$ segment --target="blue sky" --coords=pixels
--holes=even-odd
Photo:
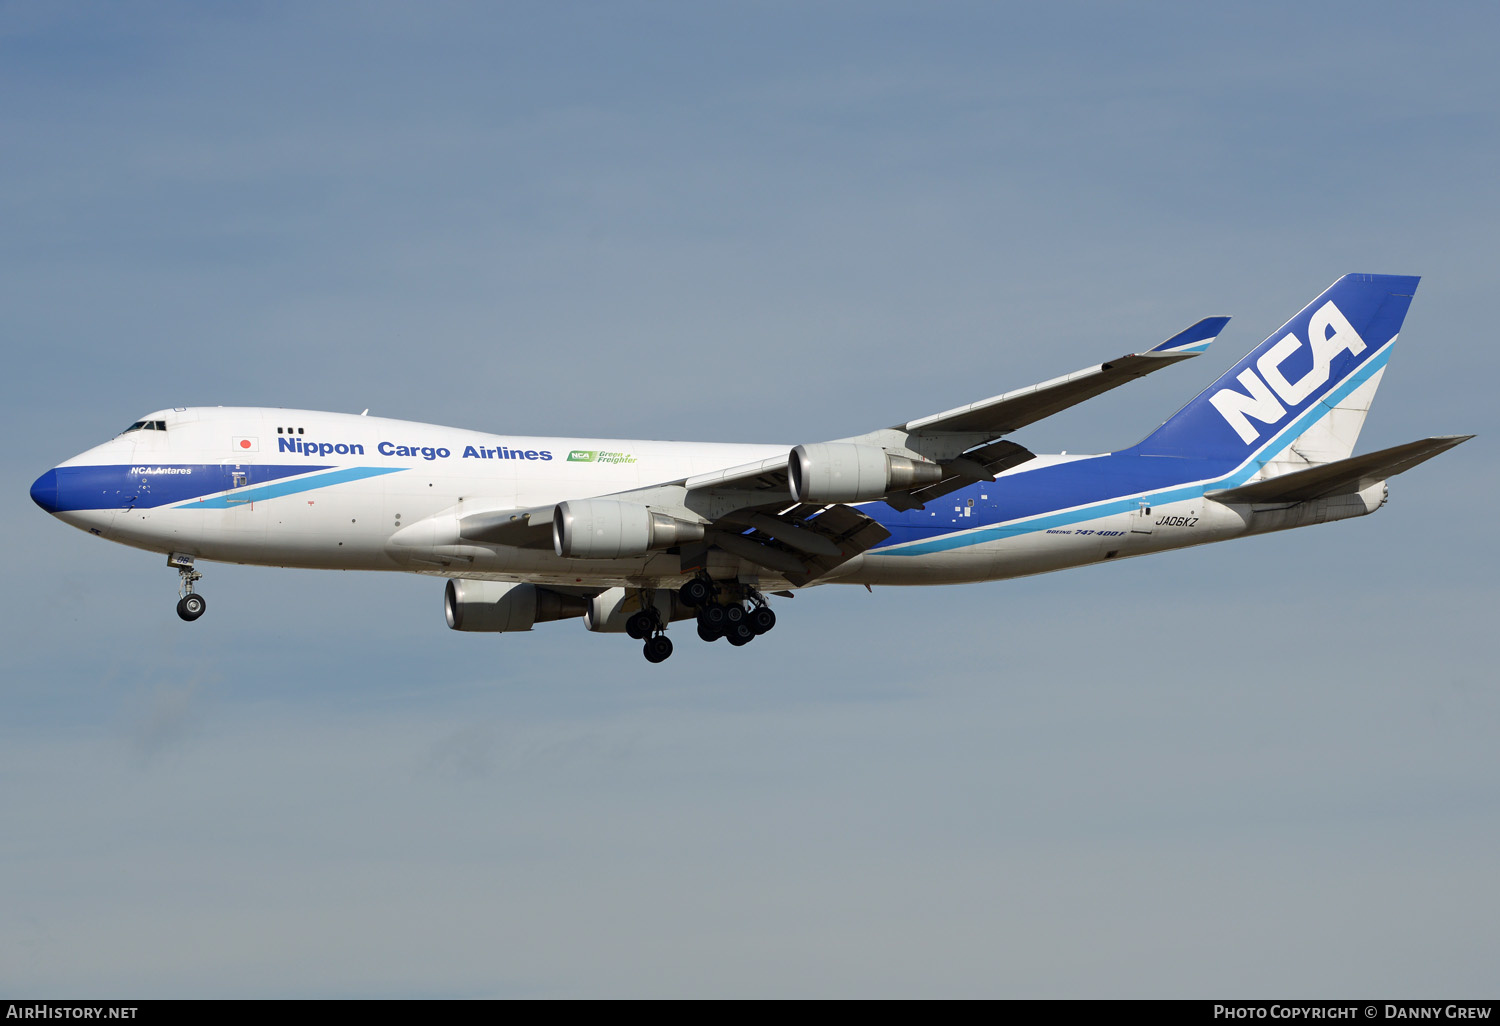
[[[0,992],[61,995],[557,995],[1404,996],[1489,993],[1499,938],[1493,852],[1500,837],[1500,711],[1489,644],[1496,593],[1492,308],[1497,118],[1492,6],[1073,4],[450,5],[5,5],[0,13],[0,292],[7,361],[0,517],[16,546],[0,624]],[[25,495],[37,474],[156,408],[244,404],[344,410],[516,433],[802,442],[847,435],[1017,387],[1157,342],[1204,315],[1235,315],[1211,354],[1030,428],[1018,440],[1040,451],[1097,451],[1133,443],[1338,276],[1351,270],[1424,276],[1360,448],[1461,431],[1481,437],[1392,483],[1388,508],[1359,521],[1040,578],[950,589],[818,589],[781,604],[776,634],[741,650],[687,644],[655,668],[629,643],[563,622],[519,636],[463,637],[444,628],[438,583],[425,578],[207,567],[208,616],[189,627],[172,615],[176,581],[158,557],[101,543],[44,516]]]

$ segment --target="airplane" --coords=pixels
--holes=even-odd
[[[448,627],[465,632],[521,632],[545,622],[581,617],[589,631],[627,633],[654,664],[672,655],[668,624],[693,619],[700,639],[742,646],[775,627],[769,598],[824,584],[913,586],[1000,580],[1365,515],[1386,503],[1388,480],[1474,436],[1436,436],[1357,457],[1352,452],[1419,280],[1412,276],[1353,274],[1342,277],[1145,439],[1130,448],[1101,454],[1037,455],[1005,436],[1085,400],[1206,351],[1229,318],[1208,317],[1152,348],[1014,391],[848,438],[790,446],[512,436],[359,415],[271,408],[182,407],[150,413],[116,437],[55,466],[37,478],[29,494],[50,515],[101,538],[163,554],[179,575],[178,616],[191,622],[205,613],[199,561],[311,568],[404,571],[446,579],[444,605]]]

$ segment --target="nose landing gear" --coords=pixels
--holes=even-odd
[[[200,617],[206,611],[206,602],[201,595],[194,593],[182,596],[177,604],[177,613],[182,620],[190,622]]]
[[[206,610],[206,600],[194,590],[195,582],[201,579],[202,574],[195,569],[193,557],[173,552],[168,558],[168,565],[178,570],[180,578],[179,594],[180,598],[176,606],[177,614],[182,620],[190,622],[200,618]]]

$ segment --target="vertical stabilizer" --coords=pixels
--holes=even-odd
[[[1135,453],[1227,461],[1237,466],[1250,459],[1262,464],[1264,477],[1347,458],[1353,448],[1419,280],[1413,276],[1350,274],[1339,279],[1229,371],[1137,446]]]

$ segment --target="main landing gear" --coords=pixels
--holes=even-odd
[[[670,657],[673,651],[673,644],[665,634],[665,625],[660,614],[652,603],[630,617],[626,620],[626,631],[629,636],[638,640],[644,640],[643,652],[646,659],[652,663],[659,663]]]
[[[195,582],[201,579],[202,574],[195,570],[193,557],[175,553],[168,556],[168,565],[178,570],[180,578],[180,597],[176,608],[178,616],[185,621],[191,622],[201,617],[206,610],[206,602],[203,596],[196,593],[194,589]]]
[[[762,594],[753,587],[738,583],[715,581],[705,575],[692,578],[677,591],[677,599],[683,606],[696,611],[697,631],[700,638],[709,642],[724,638],[736,647],[742,646],[775,627],[776,617]],[[652,591],[644,589],[640,592],[641,609],[625,620],[626,633],[632,638],[643,641],[643,652],[648,662],[659,663],[672,656],[673,644],[666,636],[666,624]]]
[[[704,575],[689,581],[679,589],[678,596],[684,605],[697,610],[697,633],[702,640],[712,642],[722,637],[736,647],[744,645],[775,627],[776,616],[760,592],[747,585],[718,583]]]

